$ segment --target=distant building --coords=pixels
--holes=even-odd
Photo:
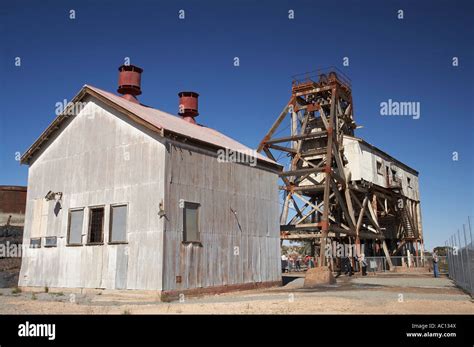
[[[362,182],[372,185],[372,189],[379,200],[379,207],[374,203],[374,211],[379,212],[378,220],[389,245],[389,249],[395,250],[399,241],[403,240],[412,241],[423,240],[418,172],[380,149],[359,138],[345,135],[343,140],[344,146],[344,153],[348,161],[347,167],[350,174],[350,181],[361,183]],[[388,209],[399,202],[403,202],[397,209],[396,213],[388,213]],[[414,247],[412,254],[416,253]]]
[[[26,203],[27,187],[23,186],[12,186],[2,185],[0,188],[0,226],[7,225],[11,225],[22,226],[24,222],[25,208]]]

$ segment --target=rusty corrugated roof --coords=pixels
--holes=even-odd
[[[251,149],[237,141],[211,128],[196,124],[192,124],[183,120],[179,117],[156,109],[129,101],[119,96],[114,94],[86,84],[71,102],[74,103],[80,100],[87,94],[88,94],[103,100],[107,100],[109,104],[121,112],[127,111],[151,126],[156,129],[172,132],[186,137],[192,139],[219,147],[246,154],[250,153]],[[23,163],[27,162],[31,155],[47,141],[51,133],[58,129],[58,127],[66,117],[60,114],[27,151],[22,155],[21,162]],[[280,166],[272,160],[259,153],[254,152],[259,160],[275,165]]]

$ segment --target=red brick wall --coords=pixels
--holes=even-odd
[[[23,214],[25,213],[26,199],[27,190],[26,187],[18,186],[0,186],[0,213],[14,213]]]

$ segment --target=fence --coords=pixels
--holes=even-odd
[[[427,267],[428,271],[433,272],[433,267],[432,256],[417,256],[392,256],[391,261],[393,266],[406,266],[411,268],[414,267]],[[382,272],[389,271],[389,267],[387,263],[386,258],[382,256],[377,256],[375,257],[366,257],[367,265],[367,271],[376,272]],[[438,272],[446,274],[448,273],[448,261],[447,257],[443,256],[439,256],[438,266],[440,271]]]
[[[449,277],[456,282],[456,284],[474,296],[474,249],[472,237],[471,221],[468,216],[468,227],[463,223],[462,233],[459,229],[448,239],[445,244],[447,252],[449,267]]]

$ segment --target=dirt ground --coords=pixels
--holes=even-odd
[[[195,298],[182,297],[181,301],[167,303],[157,301],[156,295],[125,292],[104,291],[96,294],[88,294],[53,292],[17,292],[11,289],[0,289],[0,314],[350,314],[354,313],[367,314],[474,314],[474,303],[470,296],[459,289],[446,277],[436,279],[426,275],[392,274],[381,274],[365,277],[340,277],[335,285],[314,289],[303,289],[302,285],[304,280],[300,275],[296,274],[284,278],[285,286],[267,289],[238,292]]]

